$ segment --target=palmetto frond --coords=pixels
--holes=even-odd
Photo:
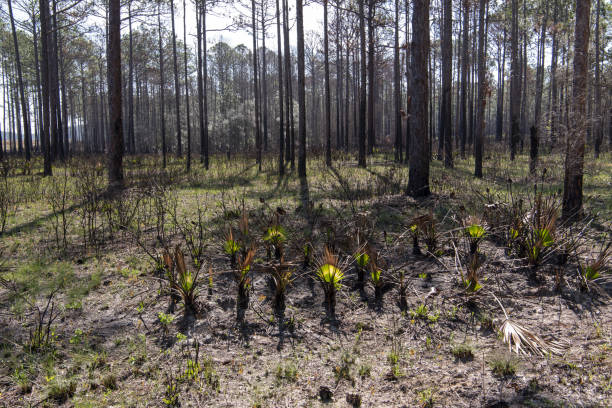
[[[518,354],[526,354],[530,353],[542,356],[549,354],[563,355],[565,349],[564,345],[557,341],[549,341],[545,340],[518,323],[508,318],[506,318],[500,327],[500,331],[503,337],[503,341],[508,344],[509,350],[513,351]]]
[[[505,319],[499,329],[502,335],[503,341],[507,344],[510,351],[514,351],[518,354],[527,354],[531,353],[543,356],[550,354],[562,355],[567,347],[563,343],[556,340],[545,340],[517,322],[509,318],[508,314],[502,304],[496,296],[492,294],[504,313]]]

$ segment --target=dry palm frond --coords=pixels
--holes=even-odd
[[[543,356],[550,354],[562,355],[566,348],[561,342],[553,340],[546,340],[537,335],[517,322],[509,318],[505,309],[497,297],[493,295],[500,306],[506,318],[499,329],[502,334],[503,341],[508,344],[509,351],[513,351],[519,354],[527,354],[531,353]]]
[[[562,343],[555,341],[549,341],[545,340],[511,319],[507,318],[501,325],[500,330],[503,336],[503,341],[508,344],[509,350],[512,350],[518,354],[528,354],[529,352],[543,356],[550,354],[563,355],[565,348]]]
[[[335,254],[326,246],[324,250],[323,256],[322,256],[320,261],[321,265],[328,264],[337,267],[338,265],[338,256]]]

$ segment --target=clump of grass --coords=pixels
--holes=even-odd
[[[104,388],[108,390],[115,390],[118,388],[117,383],[117,377],[113,374],[112,373],[103,377],[101,383]]]
[[[290,362],[284,365],[280,364],[277,366],[275,375],[278,382],[286,381],[292,383],[297,381],[298,373],[297,367],[294,363]]]
[[[371,366],[367,364],[364,364],[359,367],[359,375],[361,378],[365,378],[370,377],[371,373]]]
[[[340,363],[334,367],[334,374],[338,383],[342,378],[352,382],[354,381],[352,376],[351,369],[355,362],[355,358],[350,351],[344,351],[341,356]]]
[[[48,392],[48,399],[53,401],[60,405],[64,404],[68,399],[72,398],[72,397],[76,391],[77,385],[75,381],[71,380],[65,380],[63,381],[52,381],[49,387]]]
[[[454,357],[460,360],[465,361],[472,360],[474,356],[474,352],[472,346],[466,343],[463,343],[455,345],[451,348],[451,352]]]
[[[514,376],[517,370],[517,364],[511,357],[505,356],[503,357],[496,357],[492,359],[489,363],[490,368],[494,375],[504,378]]]
[[[434,405],[435,400],[433,391],[430,387],[426,389],[422,390],[417,393],[418,400],[421,408],[432,408]]]

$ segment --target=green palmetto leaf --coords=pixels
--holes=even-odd
[[[518,229],[512,228],[510,228],[509,235],[510,233],[510,238],[514,240],[514,239],[518,238],[519,233]]]
[[[376,285],[378,285],[381,281],[381,275],[382,271],[379,269],[376,269],[372,270],[370,275],[373,283]]]
[[[224,246],[224,250],[227,255],[233,255],[239,251],[240,249],[240,245],[237,241],[233,240],[230,239],[225,242]]]
[[[329,264],[324,264],[318,269],[317,273],[317,277],[325,284],[332,285],[337,289],[341,287],[341,282],[344,277],[344,273],[337,267],[333,265]]]
[[[552,246],[554,242],[554,238],[553,238],[551,233],[548,229],[544,228],[540,229],[536,229],[534,232],[534,236],[536,241],[540,243],[542,247],[548,247]]]
[[[362,268],[365,268],[368,264],[370,260],[370,256],[366,253],[365,252],[361,252],[355,256],[355,260],[356,260],[358,266]]]
[[[465,288],[466,286],[466,291],[473,293],[474,293],[482,289],[482,285],[475,279],[466,279],[464,282]]]
[[[467,227],[466,230],[467,233],[470,238],[479,239],[485,236],[485,229],[480,225],[474,224]]]
[[[286,234],[284,228],[281,226],[273,226],[268,228],[263,238],[264,242],[269,242],[273,244],[279,244],[285,242],[286,238]]]

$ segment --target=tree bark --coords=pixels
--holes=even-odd
[[[257,55],[257,28],[256,15],[255,0],[252,0],[252,8],[253,52],[253,69],[254,81],[253,83],[254,87],[255,109],[255,128],[256,154],[256,162],[257,162],[259,171],[261,171],[261,134],[260,129],[259,94],[258,68]]]
[[[132,14],[131,5],[132,7],[132,0],[128,0],[128,17],[129,39],[129,54],[128,93],[128,127],[127,148],[127,152],[131,154],[135,154],[135,140],[134,117],[133,87],[134,77],[133,50]]]
[[[170,0],[171,12],[172,45],[173,47],[173,65],[174,77],[175,99],[175,112],[176,122],[177,144],[177,148],[176,153],[177,157],[182,157],[181,125],[180,116],[180,92],[178,68],[177,56],[176,35],[175,29],[174,6],[174,0]]]
[[[27,108],[27,104],[28,102],[25,95],[24,88],[20,55],[12,7],[12,0],[8,0],[8,5],[11,28],[15,52],[15,60],[17,71],[19,92],[21,101],[23,120],[25,148],[25,158],[29,163],[31,154],[31,130]]]
[[[329,54],[328,22],[328,0],[323,0],[324,6],[324,48],[325,92],[325,126],[326,148],[326,165],[330,168],[332,164],[331,151],[331,106],[330,83]]]
[[[516,155],[517,147],[520,137],[520,107],[521,91],[520,86],[521,80],[520,75],[518,37],[519,33],[518,28],[518,0],[512,0],[512,21],[511,44],[511,74],[510,97],[510,160],[514,160]]]
[[[296,0],[297,41],[298,65],[298,86],[299,142],[298,173],[299,177],[304,178],[306,177],[306,118],[305,95],[305,64],[304,60],[305,56],[304,49],[303,5],[302,0]]]
[[[430,45],[429,28],[429,0],[414,0],[413,4],[412,27],[412,62],[411,75],[412,79],[411,88],[412,97],[411,106],[411,133],[412,137],[411,148],[408,193],[414,197],[426,196],[430,195],[429,180],[430,148],[428,137],[428,108],[429,96],[428,73],[427,69]]]
[[[359,147],[358,166],[365,168],[366,166],[366,50],[365,27],[365,17],[364,4],[365,0],[358,0],[359,6],[359,25],[360,47],[360,65],[361,69],[360,75],[361,79],[360,83],[359,106],[359,117],[358,140]]]
[[[375,28],[374,24],[375,6],[375,0],[368,0],[368,79],[367,114],[368,118],[367,147],[367,154],[372,155],[376,137],[375,132],[374,114],[375,104],[375,43]]]
[[[478,65],[478,91],[474,148],[475,166],[474,176],[480,178],[483,176],[482,169],[483,143],[485,126],[484,115],[484,111],[486,103],[486,96],[488,88],[486,77],[485,33],[486,0],[479,0],[479,15]]]
[[[588,63],[590,24],[590,0],[576,0],[576,12],[574,54],[574,69],[572,103],[573,107],[572,124],[566,145],[565,168],[562,215],[565,220],[571,220],[580,215],[582,208],[582,198],[584,155],[586,127],[586,120],[585,115],[588,72]]]
[[[595,82],[594,86],[595,94],[595,118],[593,122],[594,134],[594,150],[595,158],[599,158],[601,147],[603,140],[603,123],[601,86],[600,59],[600,15],[601,13],[600,0],[597,0],[596,7],[595,41],[594,45],[595,49]]]
[[[43,120],[41,137],[44,153],[44,167],[43,172],[44,176],[52,176],[50,140],[50,102],[49,79],[49,50],[50,24],[49,5],[48,0],[39,0],[41,27],[41,51],[42,83],[42,92]]]
[[[121,22],[120,7],[120,0],[109,0],[109,25],[108,56],[109,104],[110,134],[109,157],[109,187],[114,188],[123,185],[123,170],[122,166],[123,148],[122,99],[121,72],[121,41],[120,28]]]
[[[401,107],[401,84],[399,38],[399,0],[395,0],[395,11],[394,34],[394,120],[395,142],[395,161],[401,164],[403,151],[402,144]]]
[[[279,176],[283,176],[285,171],[284,160],[284,149],[285,145],[284,136],[284,113],[283,109],[284,105],[283,90],[283,60],[281,44],[281,24],[279,0],[276,0],[276,9],[277,31],[277,46],[278,68],[279,103],[279,172]]]
[[[442,109],[441,132],[440,136],[444,138],[444,166],[447,168],[453,168],[452,135],[452,0],[444,0],[443,6],[443,26],[442,49]]]
[[[183,17],[184,43],[184,63],[185,97],[186,118],[187,136],[187,141],[186,152],[187,156],[186,161],[186,169],[188,173],[191,168],[191,136],[190,115],[189,92],[189,85],[188,64],[186,38],[187,40],[186,13],[186,0],[183,0],[183,11],[184,19]]]
[[[159,36],[158,40],[159,54],[159,61],[160,83],[160,107],[161,129],[162,154],[163,166],[164,170],[166,167],[166,150],[165,119],[165,92],[164,69],[164,59],[162,43],[162,36],[161,13],[161,0],[158,0],[158,11],[157,15],[158,21],[158,30]]]

